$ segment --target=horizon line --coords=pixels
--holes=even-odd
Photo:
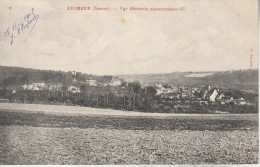
[[[99,76],[118,76],[135,75],[150,75],[163,74],[180,73],[204,73],[215,72],[213,73],[219,72],[223,72],[238,71],[255,70],[260,70],[257,68],[244,68],[238,69],[222,70],[216,71],[218,70],[211,71],[207,70],[203,71],[194,71],[190,70],[182,71],[162,72],[154,73],[137,73],[119,74],[97,74],[84,72],[80,71],[70,70],[69,71],[63,70],[45,69],[36,68],[26,67],[18,66],[14,66],[0,65],[0,67],[4,67],[19,68],[29,69],[36,70],[48,71],[61,72],[74,72],[72,71],[79,72],[85,74],[87,74]]]

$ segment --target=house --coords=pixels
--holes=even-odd
[[[177,86],[172,86],[172,90],[175,92],[177,92],[179,90]]]
[[[113,77],[110,83],[108,83],[112,86],[118,86],[122,84],[122,81],[118,78]]]
[[[193,89],[191,90],[195,91],[199,91],[201,89],[199,87],[195,86],[191,88]]]
[[[23,89],[26,90],[33,90],[37,91],[42,90],[46,87],[46,84],[44,83],[31,83],[33,84],[28,84],[22,85]]]
[[[241,98],[236,100],[238,105],[246,105],[247,103],[244,98]]]
[[[208,90],[204,90],[202,97],[202,99],[206,100],[204,99],[206,99],[209,92]]]
[[[156,84],[157,90],[156,88],[157,92],[156,94],[158,94],[156,95],[163,94],[169,93],[167,89],[162,85],[160,84]]]
[[[68,91],[69,91],[73,93],[80,93],[80,89],[78,87],[74,86],[70,86],[68,87]]]
[[[175,96],[170,96],[167,98],[173,99],[174,97]]]
[[[225,97],[225,103],[227,104],[231,103],[229,104],[234,103],[234,101],[233,97]]]
[[[221,105],[224,105],[227,104],[223,101],[220,102]]]
[[[187,92],[182,92],[181,95],[182,98],[184,98],[188,96]]]
[[[89,79],[85,82],[89,85],[92,86],[97,86],[98,84],[96,80]]]
[[[52,84],[48,85],[48,90],[51,91],[60,91],[63,85],[59,83],[57,84]]]
[[[211,101],[215,101],[218,94],[218,93],[215,89],[210,96],[209,99]]]
[[[203,104],[208,105],[208,101],[199,101],[199,104]]]
[[[212,95],[213,91],[210,83],[207,88],[206,86],[204,89],[204,90],[201,91],[202,95],[202,99],[207,100],[209,100],[211,95]]]
[[[225,95],[223,93],[219,94],[216,98],[216,100],[220,101],[224,99]]]
[[[244,105],[248,104],[244,101],[241,101],[237,103],[240,105]]]
[[[159,84],[155,84],[155,86],[159,88],[163,87],[163,86],[160,82]]]

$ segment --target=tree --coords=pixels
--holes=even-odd
[[[149,94],[147,95],[153,98],[155,97],[157,92],[156,88],[152,86],[148,86],[146,89],[146,93]]]
[[[141,91],[142,90],[140,82],[136,81],[134,82],[130,82],[128,85],[128,89],[129,91],[134,93],[135,94],[139,94]]]
[[[61,89],[62,93],[62,99],[64,99],[64,92],[67,92],[68,87],[66,85],[62,85]]]

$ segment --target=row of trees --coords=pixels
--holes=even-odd
[[[161,98],[160,96],[156,96],[156,92],[155,88],[151,86],[142,88],[139,83],[131,83],[124,87],[93,87],[81,86],[81,93],[73,93],[68,91],[65,88],[60,91],[55,91],[41,90],[37,91],[27,90],[19,90],[14,93],[10,90],[6,89],[0,91],[0,98],[8,98],[11,102],[28,103],[52,104],[73,105],[101,108],[108,108],[133,111],[133,110],[145,112],[176,113],[212,113],[215,111],[223,111],[231,113],[258,113],[258,105],[248,105],[240,106],[232,104],[232,103],[224,105],[214,104],[209,103],[209,105],[201,105],[197,103],[193,103],[187,104],[185,102],[177,103],[173,100]]]
[[[152,86],[142,87],[139,82],[129,82],[131,83],[124,82],[119,86],[90,86],[81,82],[77,82],[75,83],[71,82],[68,84],[63,84],[60,90],[53,91],[49,90],[25,90],[21,89],[21,86],[16,86],[16,88],[20,87],[20,89],[16,89],[15,93],[11,87],[0,87],[0,98],[8,98],[11,102],[30,103],[52,104],[56,104],[77,105],[90,107],[103,108],[109,108],[125,110],[134,110],[146,112],[157,112],[168,113],[172,112],[179,113],[209,113],[213,111],[224,111],[232,113],[253,113],[257,112],[257,105],[246,106],[226,105],[205,105],[205,106],[198,104],[186,104],[185,99],[181,99],[181,104],[173,99],[164,98],[160,96],[156,96],[156,88]],[[252,98],[251,101],[253,101],[259,97],[253,97],[252,94],[244,94],[242,95],[240,91],[233,90],[228,92],[234,97],[242,97],[245,95],[248,97],[244,99]],[[72,85],[80,88],[80,93],[73,93],[68,91],[68,87]],[[80,73],[76,74],[76,79],[82,79]],[[103,78],[106,80],[109,80],[109,76]],[[200,94],[193,94],[196,96],[200,96]]]
[[[102,86],[92,87],[85,84],[80,84],[74,85],[80,88],[80,93],[73,93],[68,90],[66,85],[62,87],[62,89],[58,91],[42,90],[18,90],[14,93],[11,89],[6,89],[0,90],[0,98],[8,98],[12,102],[31,103],[54,104],[59,104],[76,105],[92,107],[103,108],[108,108],[128,110],[133,110],[144,111],[148,112],[153,110],[154,101],[156,94],[156,90],[154,87],[150,86],[142,88],[140,82],[133,82],[128,84],[124,84],[120,86]]]

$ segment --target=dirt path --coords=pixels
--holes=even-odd
[[[118,116],[143,117],[155,117],[159,118],[178,117],[200,117],[214,119],[226,119],[237,120],[235,119],[242,120],[257,120],[258,118],[258,114],[190,114],[168,113],[148,113],[140,112],[128,111],[124,111],[109,109],[94,108],[77,106],[52,105],[34,104],[9,103],[0,103],[0,109],[3,109],[11,112],[19,110],[18,111],[34,113],[42,113],[68,115],[72,114],[73,115],[97,115]]]

